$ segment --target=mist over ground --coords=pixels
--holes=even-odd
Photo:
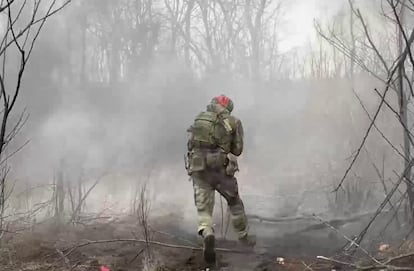
[[[129,212],[137,190],[143,183],[148,182],[153,216],[173,212],[182,216],[191,225],[195,225],[196,219],[192,188],[185,171],[183,157],[186,150],[186,130],[197,113],[205,108],[212,97],[221,94],[229,95],[235,103],[234,115],[242,120],[245,133],[245,151],[240,158],[239,189],[248,213],[267,217],[293,216],[305,213],[322,213],[329,216],[347,216],[374,210],[385,195],[372,164],[386,162],[384,179],[394,177],[393,169],[400,170],[404,163],[376,132],[368,139],[366,147],[349,177],[348,183],[363,194],[362,203],[352,210],[345,198],[334,207],[332,191],[342,177],[370,122],[353,91],[359,96],[370,113],[374,112],[380,100],[373,89],[383,89],[383,82],[358,69],[352,83],[345,73],[347,62],[341,57],[343,69],[337,68],[331,60],[332,49],[318,38],[312,21],[319,18],[324,25],[348,12],[347,1],[282,1],[274,26],[277,30],[273,42],[281,42],[271,52],[266,50],[270,42],[263,46],[259,65],[270,62],[271,54],[277,60],[262,70],[263,77],[255,79],[255,64],[249,62],[249,52],[233,46],[224,50],[241,50],[216,62],[214,57],[221,53],[217,36],[216,54],[208,51],[209,41],[195,33],[203,32],[202,19],[194,19],[194,42],[205,57],[198,59],[195,50],[190,52],[190,66],[185,62],[185,37],[170,29],[167,9],[161,1],[155,6],[153,18],[141,10],[135,15],[143,17],[132,23],[134,1],[75,1],[48,22],[39,38],[26,72],[14,119],[24,107],[31,116],[11,146],[16,149],[30,139],[30,143],[10,159],[11,179],[16,180],[16,193],[29,187],[54,183],[59,173],[63,174],[65,183],[75,184],[82,179],[85,192],[96,179],[103,178],[87,198],[86,211],[97,212],[107,207],[114,212]],[[398,147],[402,141],[402,133],[392,112],[382,110],[377,125]],[[39,188],[33,192],[32,204],[51,198],[49,193]],[[357,1],[367,16],[375,17],[378,11],[362,1]],[[181,10],[179,1],[166,1]],[[194,17],[203,15],[201,3]],[[9,211],[23,206],[16,201]],[[323,51],[329,52],[322,58],[314,57]],[[176,44],[171,45],[171,33],[175,34]],[[320,60],[318,73],[312,63]],[[138,21],[147,28],[138,27]]]

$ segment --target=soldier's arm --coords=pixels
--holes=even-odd
[[[190,126],[187,130],[187,150],[190,151],[191,151],[193,147],[192,144],[192,126]]]
[[[238,119],[236,119],[235,122],[235,127],[234,136],[231,149],[231,153],[237,156],[241,155],[243,151],[244,143],[243,141],[244,133],[243,127],[241,121]]]

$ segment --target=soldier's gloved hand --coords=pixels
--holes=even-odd
[[[229,162],[228,163],[226,167],[226,174],[229,176],[234,176],[235,173],[239,170],[237,161],[237,157],[234,155],[230,153],[227,156]]]

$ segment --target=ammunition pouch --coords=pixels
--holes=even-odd
[[[225,153],[218,151],[220,152],[207,152],[206,155],[206,164],[207,168],[212,169],[221,169],[225,167],[228,163],[227,155]]]
[[[184,162],[185,168],[187,172],[187,173],[190,177],[192,174],[192,173],[190,169],[190,156],[191,156],[190,152],[186,152],[188,153],[184,155]]]
[[[206,164],[204,156],[201,152],[197,152],[191,151],[189,152],[188,152],[185,158],[185,165],[188,175],[192,176],[192,173],[205,170],[206,168]]]
[[[196,172],[203,171],[209,169],[215,170],[220,169],[226,169],[226,173],[227,171],[226,167],[229,167],[230,161],[227,156],[227,154],[221,151],[208,151],[194,150],[189,152],[188,152],[184,159],[185,161],[185,167],[189,176]],[[235,168],[233,163],[232,165],[233,170],[237,170],[237,164]]]
[[[233,177],[236,172],[239,171],[237,159],[237,157],[231,154],[228,154],[227,156],[228,162],[226,166],[226,175],[231,176]]]

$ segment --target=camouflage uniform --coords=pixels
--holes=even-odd
[[[228,101],[220,104],[216,96],[207,107],[207,110],[201,113],[196,117],[193,125],[189,128],[190,136],[188,143],[188,156],[189,164],[187,169],[193,180],[194,194],[195,203],[198,214],[198,234],[204,237],[210,235],[214,235],[212,217],[214,205],[215,191],[219,192],[227,201],[231,214],[233,227],[238,234],[240,240],[244,240],[248,235],[248,222],[244,210],[244,206],[239,194],[237,180],[234,176],[234,172],[238,170],[236,157],[242,154],[243,150],[243,129],[241,121],[230,114],[233,108],[231,100],[224,96]]]
[[[237,179],[235,177],[227,176],[223,169],[222,171],[210,172],[205,172],[195,173],[193,177],[194,197],[198,215],[198,232],[201,236],[204,230],[213,231],[212,217],[215,197],[215,191],[219,192],[227,201],[232,216],[232,225],[238,234],[239,238],[244,238],[248,233],[248,226],[243,203],[238,193]]]

